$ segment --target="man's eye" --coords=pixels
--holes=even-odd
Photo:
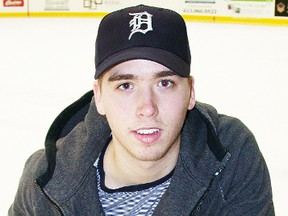
[[[161,80],[159,84],[160,87],[165,87],[166,88],[172,86],[174,82],[173,81],[164,79],[165,80]]]
[[[131,90],[133,88],[131,84],[129,83],[124,83],[120,85],[119,84],[118,88],[124,91]]]

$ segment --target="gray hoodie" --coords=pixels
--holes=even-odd
[[[163,196],[153,215],[160,216],[213,215],[250,215],[274,215],[271,186],[269,172],[253,135],[238,119],[219,114],[212,106],[197,102],[195,108],[187,113],[187,117],[181,133],[181,148],[177,164],[169,187]],[[40,150],[35,153],[27,160],[14,201],[9,210],[9,215],[39,215],[43,216],[66,215],[81,216],[104,215],[98,196],[97,185],[96,169],[93,165],[107,141],[111,132],[105,117],[98,114],[94,103],[93,92],[90,91],[63,111],[54,121],[48,132],[45,143],[45,150]]]

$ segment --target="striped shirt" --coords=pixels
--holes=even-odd
[[[105,186],[105,173],[103,167],[103,155],[102,153],[96,161],[94,165],[97,169],[97,184],[100,201],[106,215],[129,216],[127,215],[140,216],[148,216],[152,215],[161,198],[169,186],[170,184],[173,171],[166,176],[156,181],[149,183],[137,185],[128,186],[116,189],[110,189]]]

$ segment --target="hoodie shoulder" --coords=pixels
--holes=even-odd
[[[8,215],[33,215],[33,208],[34,204],[33,202],[39,199],[35,198],[38,193],[36,192],[37,190],[35,182],[35,178],[46,169],[47,165],[44,149],[41,149],[32,154],[28,159],[25,164],[23,172],[19,182],[18,188],[15,197],[14,201],[9,210]]]
[[[215,138],[223,148],[231,153],[236,153],[233,151],[239,151],[244,145],[248,143],[254,147],[254,148],[258,148],[255,138],[253,134],[245,124],[240,120],[238,118],[219,113],[214,107],[208,104],[197,102],[195,108],[200,114],[208,127],[213,133]]]
[[[46,158],[45,151],[44,149],[40,149],[32,154],[27,160],[24,167],[22,175],[20,179],[20,187],[21,189],[21,185],[29,185],[34,184],[35,179],[47,169],[47,162]]]
[[[240,132],[251,135],[252,133],[248,128],[240,119],[220,113],[218,113],[217,109],[211,105],[200,102],[197,102],[196,107],[195,107],[202,115],[208,119],[213,126],[217,134],[222,133],[228,134]]]

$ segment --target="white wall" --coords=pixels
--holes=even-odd
[[[42,147],[46,132],[53,120],[60,111],[92,87],[94,68],[94,41],[99,20],[95,19],[50,18],[20,18],[16,19],[0,19],[0,129],[1,148],[0,155],[1,176],[0,181],[0,215],[6,215],[8,207],[12,202],[15,194],[24,163],[31,153]],[[288,130],[286,110],[288,110],[287,94],[288,68],[287,61],[288,39],[288,27],[251,26],[204,23],[188,23],[188,27],[192,54],[192,73],[196,80],[196,92],[198,100],[214,105],[220,112],[238,117],[253,131],[259,143],[260,148],[266,159],[271,174],[275,206],[277,215],[287,215],[288,187],[286,181],[288,174],[288,138],[286,134]]]

